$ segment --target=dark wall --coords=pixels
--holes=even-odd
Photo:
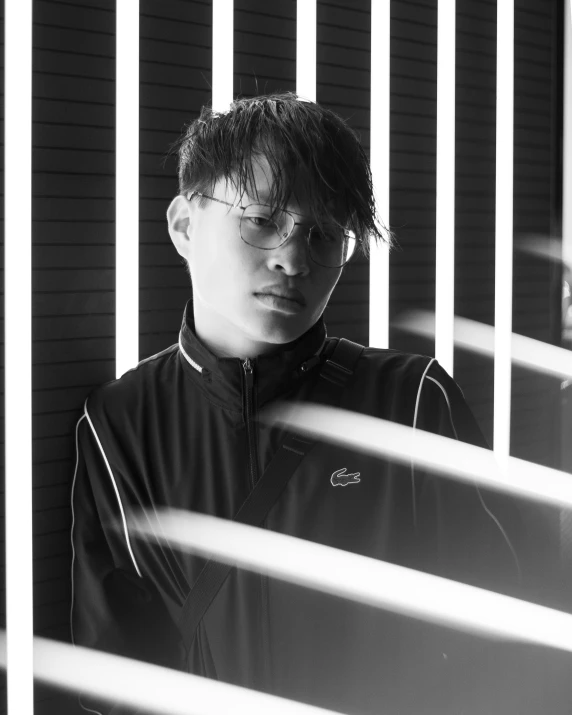
[[[33,236],[34,524],[35,631],[45,636],[69,640],[70,574],[71,555],[69,494],[75,465],[74,427],[90,389],[115,376],[115,225],[115,2],[111,0],[34,0]],[[140,225],[140,261],[132,267],[140,277],[140,358],[144,358],[175,342],[191,286],[166,231],[165,211],[177,188],[174,160],[165,154],[184,126],[210,98],[212,37],[210,0],[141,0],[140,109],[132,124],[140,137]],[[409,307],[434,310],[436,121],[436,0],[393,0],[391,7],[391,223],[401,247],[391,257],[390,297],[392,318]],[[494,310],[494,234],[496,2],[487,0],[457,0],[457,106],[456,313],[492,325]],[[515,243],[528,234],[549,235],[553,227],[559,188],[555,173],[558,129],[557,2],[516,0]],[[369,0],[330,0],[318,3],[317,99],[346,118],[369,150],[370,23]],[[295,88],[296,1],[235,0],[234,93],[244,95]],[[513,453],[549,464],[555,456],[552,432],[558,405],[555,382],[515,369],[513,380]],[[558,274],[547,264],[515,251],[514,330],[543,340],[556,342]],[[369,268],[363,257],[347,268],[326,312],[329,333],[368,343]],[[492,436],[492,361],[456,350],[454,372],[488,437]],[[37,714],[77,712],[71,699],[37,686]],[[432,354],[433,344],[392,329],[391,347]]]
[[[70,599],[70,487],[75,465],[74,429],[86,396],[94,386],[115,376],[114,262],[115,122],[115,3],[94,0],[80,4],[38,1],[34,3],[33,102],[33,396],[34,620],[36,634],[68,640]],[[48,691],[37,685],[38,713],[57,713],[60,705],[48,697]]]

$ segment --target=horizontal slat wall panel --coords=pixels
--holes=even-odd
[[[434,276],[435,272],[436,170],[436,118],[437,0],[407,1],[391,3],[391,101],[390,222],[399,247],[390,255],[390,319],[393,320],[407,309],[422,309],[433,311],[435,307]],[[390,327],[390,347],[433,355],[434,346],[431,341],[417,339]]]
[[[340,114],[359,136],[366,151],[369,152],[370,110],[371,41],[370,1],[360,0],[350,4],[333,0],[325,2],[317,1],[317,102]],[[367,345],[369,318],[369,281],[368,264],[362,256],[358,256],[344,270],[325,313],[325,318],[329,334],[350,339]]]
[[[210,102],[212,38],[211,19],[211,2],[171,0],[159,3],[152,0],[142,0],[140,6],[140,220],[139,228],[140,244],[140,340],[139,353],[141,359],[160,351],[177,340],[184,306],[191,294],[190,283],[180,257],[172,245],[168,234],[165,214],[170,201],[178,192],[175,158],[164,161],[170,145],[177,140],[184,125],[197,117],[202,105]]]
[[[535,235],[541,243],[549,241],[555,228],[553,207],[557,204],[556,159],[557,139],[554,135],[558,125],[555,116],[558,105],[556,53],[558,3],[539,3],[534,0],[518,0],[515,5],[515,131],[514,226],[515,248],[526,238]],[[512,408],[511,452],[515,456],[550,466],[559,466],[558,435],[560,380],[517,368],[513,372],[512,389],[513,393]],[[561,276],[554,263],[527,255],[516,249],[514,257],[513,300],[513,331],[545,342],[560,344],[560,322]],[[534,162],[528,161],[533,151]]]
[[[486,3],[479,0],[457,0],[457,48],[456,109],[458,118],[456,124],[456,258],[455,311],[459,316],[492,325],[494,321],[495,236],[496,107],[496,3]],[[456,348],[455,353],[455,375],[488,441],[492,445],[493,423],[493,361]]]
[[[70,489],[75,463],[75,425],[91,388],[114,377],[115,367],[115,228],[115,2],[86,0],[79,6],[74,3],[40,0],[34,1],[33,110],[33,355],[34,569],[35,633],[69,641],[70,576],[71,558],[70,535]],[[36,713],[79,713],[75,698],[36,685]]]
[[[269,3],[262,0],[234,0],[234,40],[235,44],[234,69],[234,94],[245,97],[280,91],[295,91],[296,63],[296,0],[288,0],[278,3]]]

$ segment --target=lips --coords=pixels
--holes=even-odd
[[[255,295],[271,295],[295,302],[302,306],[306,306],[306,301],[302,293],[295,289],[291,289],[280,286],[269,286],[257,291]]]

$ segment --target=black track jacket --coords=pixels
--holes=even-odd
[[[191,302],[187,304],[179,342],[91,393],[77,428],[78,458],[72,494],[74,548],[72,625],[74,642],[349,713],[551,714],[572,712],[562,673],[569,672],[572,658],[534,646],[501,643],[379,610],[242,570],[233,570],[203,619],[189,653],[183,648],[178,625],[182,605],[205,560],[137,539],[129,533],[128,518],[132,508],[175,507],[232,519],[281,442],[282,430],[257,423],[257,412],[274,400],[308,400],[321,365],[313,356],[329,354],[334,345],[321,321],[285,351],[252,360],[249,365],[237,358],[217,358],[196,339]],[[300,465],[265,521],[264,528],[520,597],[527,579],[522,513],[512,501],[427,472],[326,443],[317,443]],[[487,446],[458,387],[433,358],[367,347],[343,395],[341,407],[481,445]],[[360,474],[359,483],[333,487],[331,476],[341,469]],[[108,703],[94,708],[103,713],[133,712]]]

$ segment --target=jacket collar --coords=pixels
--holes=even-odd
[[[209,398],[223,407],[242,411],[245,389],[245,361],[239,358],[217,357],[196,337],[192,298],[186,303],[179,339],[179,350],[187,371],[193,379],[201,383]],[[307,332],[284,349],[270,355],[264,355],[250,360],[253,370],[256,403],[258,407],[293,388],[293,383],[305,375],[306,371],[318,363],[320,355],[327,341],[326,327],[321,317]]]

